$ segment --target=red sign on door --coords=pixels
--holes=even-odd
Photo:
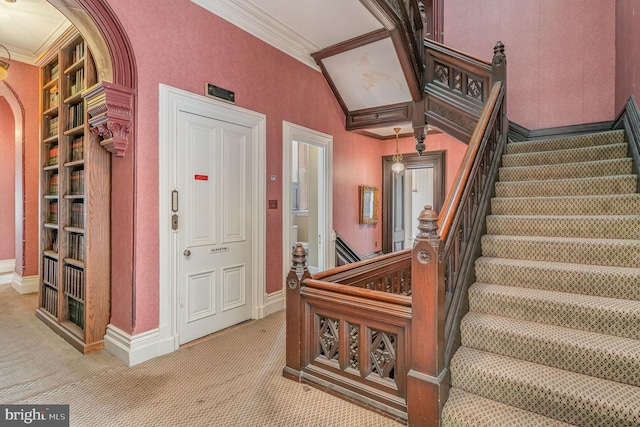
[[[196,174],[195,176],[195,180],[199,180],[208,181],[208,175],[200,175]]]

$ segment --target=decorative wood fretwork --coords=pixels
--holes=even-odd
[[[339,353],[339,321],[328,317],[318,317],[319,331],[319,352],[318,357],[323,357],[329,360],[337,360]]]
[[[106,150],[119,157],[124,157],[133,123],[133,105],[134,91],[129,88],[106,82],[101,82],[83,92],[82,96],[87,102],[87,110],[90,116],[89,123],[92,133],[103,138],[101,144]]]
[[[385,332],[381,331],[371,330],[371,343],[370,350],[371,368],[372,372],[378,375],[382,380],[394,381],[395,375],[394,371],[396,360],[396,342],[397,338],[395,334]]]

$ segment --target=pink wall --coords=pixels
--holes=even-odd
[[[486,60],[491,59],[495,42],[500,40],[504,43],[508,66],[508,118],[529,129],[535,129],[610,120],[616,115],[613,96],[615,85],[615,15],[614,0],[479,0],[470,5],[469,0],[447,0],[444,10],[445,44]],[[635,0],[628,0],[620,3],[632,4]],[[636,41],[638,34],[636,17]]]
[[[6,97],[12,96],[17,109],[24,111],[24,127],[23,140],[25,141],[24,150],[25,163],[24,167],[25,183],[24,193],[25,207],[25,219],[26,225],[22,236],[25,241],[25,250],[23,255],[21,246],[17,244],[15,249],[16,265],[16,271],[23,276],[33,276],[38,274],[38,257],[39,197],[39,130],[38,67],[12,60],[7,79],[2,82],[8,86],[2,92]],[[21,118],[16,124],[20,126]]]
[[[617,114],[623,107],[630,95],[634,95],[637,103],[640,103],[640,6],[636,0],[616,0],[615,14],[616,32],[615,38],[616,46],[616,77],[615,110]]]
[[[11,108],[4,97],[0,97],[0,207],[0,260],[7,260],[15,258],[15,248],[16,244],[15,233],[15,122]]]
[[[113,179],[124,179],[123,186],[135,178],[134,188],[136,212],[132,227],[136,234],[133,251],[121,257],[126,264],[126,256],[134,256],[134,271],[113,278],[112,323],[126,331],[138,333],[158,326],[158,171],[158,87],[160,83],[201,94],[206,81],[236,91],[236,105],[267,115],[267,176],[281,177],[282,163],[282,120],[334,135],[334,180],[336,189],[351,189],[362,183],[380,180],[379,166],[373,171],[368,160],[353,164],[350,153],[365,151],[377,141],[344,131],[344,116],[322,75],[189,1],[164,2],[160,8],[152,1],[109,0],[110,4],[126,30],[134,50],[139,74],[137,137],[134,165],[122,164],[131,161],[132,152],[123,159],[114,160],[114,171],[122,169],[123,173]],[[273,292],[282,288],[281,213],[280,209],[267,211],[267,292]],[[361,250],[378,236],[376,230],[353,227],[358,221],[351,207],[343,214],[340,203],[345,197],[340,191],[336,191],[334,226]],[[281,201],[281,181],[267,180],[266,198]],[[125,193],[114,195],[114,206],[130,206],[132,202]],[[127,287],[132,274],[134,278],[135,295],[132,303]],[[127,253],[128,242],[122,241],[122,250]],[[379,158],[378,149],[368,155]],[[357,193],[353,192],[354,202],[347,205],[357,204]],[[167,54],[172,63],[167,65]],[[168,37],[168,29],[174,29]]]

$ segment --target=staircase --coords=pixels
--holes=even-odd
[[[442,413],[442,426],[640,426],[640,196],[623,130],[547,140],[510,143],[503,158],[487,224],[487,234],[482,237],[482,256],[476,262],[476,282],[469,289],[469,311],[461,323],[461,344],[450,363],[451,391]]]

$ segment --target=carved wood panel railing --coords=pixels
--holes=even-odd
[[[425,87],[426,99],[425,103],[426,117],[426,122],[465,142],[469,141],[484,107],[494,80],[491,63],[486,62],[432,41],[426,41],[426,68]],[[501,48],[496,44],[496,51]]]
[[[403,419],[407,418],[406,395],[406,379],[409,363],[409,342],[411,323],[411,297],[406,295],[407,271],[410,266],[410,251],[360,262],[321,274],[310,277],[306,265],[306,256],[302,247],[298,245],[294,250],[294,265],[287,279],[287,364],[284,370],[284,376],[326,388]],[[369,287],[383,288],[388,291],[373,290]],[[297,318],[291,315],[297,311]]]

